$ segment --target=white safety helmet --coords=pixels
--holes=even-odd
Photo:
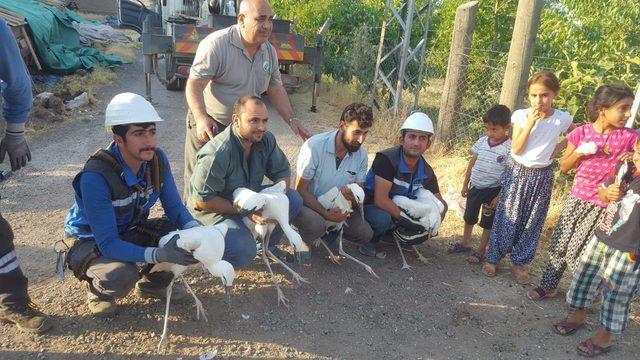
[[[107,107],[105,113],[105,126],[108,130],[117,125],[136,124],[153,122],[152,123],[164,121],[159,116],[153,105],[141,96],[133,93],[120,93],[112,98]]]
[[[420,112],[415,112],[406,118],[400,130],[413,130],[428,133],[434,135],[434,127],[432,121],[427,114]]]

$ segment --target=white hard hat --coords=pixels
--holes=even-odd
[[[120,93],[112,98],[105,111],[105,127],[109,129],[114,126],[119,125],[133,124],[140,123],[159,122],[163,121],[159,116],[151,103],[138,94],[130,93]]]
[[[416,112],[407,117],[402,126],[400,130],[414,130],[434,134],[434,127],[432,121],[427,114],[420,112]]]

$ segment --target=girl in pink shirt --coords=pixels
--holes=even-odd
[[[611,84],[599,86],[588,105],[588,115],[590,123],[578,127],[567,136],[568,144],[560,163],[560,170],[565,173],[575,168],[576,172],[570,194],[567,196],[565,206],[552,237],[552,242],[549,252],[549,259],[539,286],[528,292],[528,297],[533,300],[540,300],[546,297],[553,297],[557,295],[556,288],[567,266],[573,271],[586,243],[593,237],[595,228],[604,212],[606,205],[598,196],[598,186],[604,182],[611,170],[621,158],[631,156],[638,136],[634,130],[625,127],[633,101],[633,91],[625,84]]]

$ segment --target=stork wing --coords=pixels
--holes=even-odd
[[[428,211],[427,207],[423,204],[418,201],[410,199],[408,197],[397,195],[392,198],[392,201],[409,215],[414,218],[420,218],[426,215]]]
[[[348,187],[351,191],[355,198],[357,203],[361,204],[364,202],[365,198],[365,193],[361,186],[356,183],[351,183],[347,185]]]
[[[319,196],[317,200],[319,201],[321,205],[327,209],[330,209],[334,207],[334,202],[340,192],[338,188],[337,187],[333,187],[324,194]]]
[[[233,193],[234,205],[245,211],[252,212],[263,208],[265,204],[265,200],[264,196],[249,189],[245,188],[237,188]]]

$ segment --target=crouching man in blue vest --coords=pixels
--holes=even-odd
[[[126,296],[135,286],[137,294],[144,297],[162,297],[174,274],[167,272],[152,272],[153,264],[163,262],[187,265],[197,262],[189,252],[177,247],[175,238],[162,248],[157,247],[159,238],[175,229],[185,229],[201,225],[191,215],[182,203],[174,181],[166,154],[157,147],[156,123],[162,121],[151,104],[139,95],[123,92],[112,99],[105,112],[105,126],[113,132],[113,141],[107,149],[99,150],[89,158],[82,171],[74,178],[75,202],[65,221],[65,230],[70,247],[66,260],[69,267],[76,277],[87,282],[89,291],[88,308],[95,316],[109,316],[116,311],[116,299]],[[149,210],[159,199],[167,217],[149,219]],[[185,295],[184,289],[178,288],[179,298]],[[176,286],[172,292],[175,299]]]
[[[393,231],[396,241],[402,242],[406,245],[416,245],[428,238],[427,231],[414,219],[409,216],[392,201],[393,196],[401,195],[414,199],[417,191],[423,188],[430,191],[439,200],[444,204],[443,220],[447,210],[447,204],[441,196],[437,178],[432,168],[423,157],[424,152],[431,146],[434,129],[432,121],[426,114],[418,112],[407,117],[401,128],[400,145],[395,146],[377,153],[365,180],[365,198],[364,215],[374,232],[371,242],[360,245],[359,249],[362,254],[373,256],[378,256],[376,245],[383,236]]]

